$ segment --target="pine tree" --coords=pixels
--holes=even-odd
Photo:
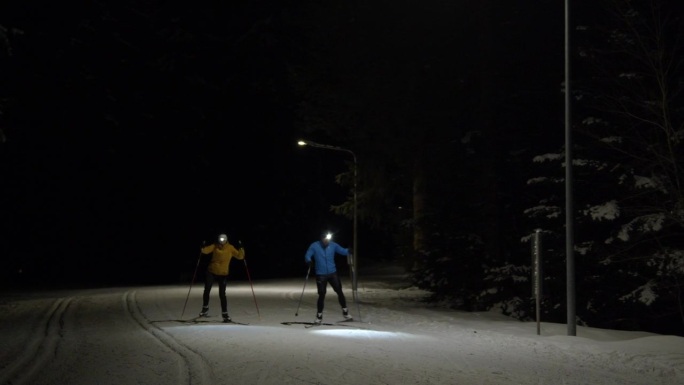
[[[683,78],[681,70],[684,54],[677,40],[682,38],[682,19],[675,17],[676,2],[654,1],[639,3],[628,1],[609,1],[597,19],[603,20],[604,28],[592,25],[581,29],[578,65],[578,90],[575,96],[578,139],[573,166],[576,174],[575,201],[578,304],[577,314],[581,321],[595,326],[679,333],[684,332],[684,184],[684,149],[682,144],[684,139]],[[556,185],[555,195],[548,195],[527,213],[536,219],[539,226],[550,230],[545,233],[552,251],[546,261],[554,272],[559,272],[563,260],[560,188],[564,181],[557,171],[529,183]],[[563,308],[562,289],[564,282],[552,281],[546,312],[556,320]],[[562,167],[562,153],[536,157]]]

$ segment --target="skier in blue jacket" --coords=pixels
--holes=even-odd
[[[337,272],[335,261],[336,253],[345,256],[350,256],[351,252],[348,248],[344,248],[332,240],[332,234],[328,233],[321,233],[321,239],[312,243],[307,250],[305,256],[305,262],[310,266],[313,259],[315,271],[318,297],[317,302],[317,315],[314,323],[319,324],[322,322],[323,313],[327,284],[329,283],[338,297],[339,303],[342,309],[345,320],[352,320],[352,316],[349,314],[344,293],[343,292],[340,279]]]

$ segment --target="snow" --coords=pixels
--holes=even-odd
[[[344,384],[684,384],[684,338],[680,337],[576,326],[576,336],[568,336],[566,324],[522,322],[491,312],[465,312],[431,306],[422,301],[427,293],[411,286],[400,270],[390,267],[383,271],[366,269],[359,277],[358,301],[350,289],[348,276],[343,276],[344,289],[356,322],[310,328],[287,322],[308,322],[314,319],[316,298],[314,277],[261,280],[251,271],[253,281],[230,281],[227,293],[232,319],[249,325],[225,324],[218,322],[188,323],[177,320],[194,318],[201,306],[202,283],[155,286],[16,292],[6,291],[0,295],[0,334],[3,346],[0,355],[0,384],[84,384]],[[328,289],[324,322],[334,323],[343,319],[334,293]],[[211,294],[210,311],[218,315],[218,295],[215,286]]]
[[[620,214],[620,208],[618,205],[616,200],[612,200],[603,204],[590,207],[586,210],[582,211],[584,215],[591,215],[592,220],[601,222],[604,219],[609,220],[613,220],[617,218]]]

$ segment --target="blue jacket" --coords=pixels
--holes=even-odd
[[[322,275],[336,273],[336,267],[334,258],[336,253],[345,256],[349,255],[349,250],[332,241],[331,240],[326,248],[321,241],[315,241],[308,248],[305,255],[305,262],[309,264],[313,257],[315,268],[315,275]]]

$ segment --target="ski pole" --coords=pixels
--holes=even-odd
[[[347,255],[347,261],[349,269],[350,281],[350,285],[353,291],[354,285],[354,271],[353,260],[353,256],[350,252]],[[352,293],[355,300],[356,296],[356,295],[354,291]]]
[[[251,288],[255,305],[256,307],[259,318],[260,319],[261,319],[259,310],[252,282],[247,264],[246,259],[243,259],[243,260],[248,278]]]
[[[250,283],[251,288],[255,305],[258,313],[259,319],[261,319],[259,310],[256,298],[254,291],[252,282],[248,267],[247,265],[246,258],[243,258],[244,265],[246,270],[247,276]],[[243,245],[242,247],[242,243],[239,239],[238,244],[239,248],[244,250]]]
[[[353,262],[353,256],[350,251],[347,255],[347,261],[349,269],[350,281],[350,285],[352,289],[352,292],[354,300],[356,300],[356,293],[355,293],[353,285],[354,281],[354,274],[355,274]]]
[[[359,316],[359,321],[362,321],[361,312],[359,302],[358,294],[356,290],[353,290],[354,303],[355,302],[356,303],[357,311],[357,312]],[[354,265],[352,268],[353,276],[353,280],[357,279],[356,278],[356,270]]]
[[[311,263],[309,263],[305,280],[301,296],[300,297],[298,306],[296,311],[295,316],[298,316],[298,312],[302,301],[305,289],[307,283],[311,268]]]
[[[353,257],[351,253],[350,252],[347,256],[347,260],[349,268],[352,287],[353,300],[356,305],[358,314],[359,316],[359,320],[361,320],[361,315],[358,297],[356,290],[354,290],[353,284],[355,281],[355,277],[356,273],[354,264],[353,263]]]
[[[192,286],[193,286],[195,281],[196,275],[199,265],[202,253],[200,250],[196,266],[188,292],[183,309],[181,316],[181,320],[183,318],[184,312],[186,308]]]

